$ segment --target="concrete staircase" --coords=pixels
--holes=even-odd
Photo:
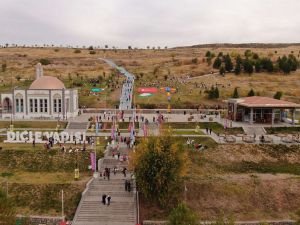
[[[255,126],[243,126],[243,128],[244,132],[248,135],[265,135],[266,133],[265,129],[263,128],[265,127]]]
[[[66,129],[66,131],[76,131],[74,132],[78,131],[83,132],[87,130],[89,126],[89,122],[78,122],[70,121],[67,126]]]
[[[81,201],[78,207],[72,224],[75,225],[134,225],[136,221],[136,191],[134,182],[132,182],[132,188],[131,192],[125,191],[125,179],[130,179],[130,175],[128,172],[126,178],[125,178],[121,171],[123,167],[128,166],[128,162],[121,162],[115,159],[111,155],[113,151],[109,149],[101,164],[99,169],[100,173],[104,171],[105,167],[111,168],[110,180],[105,179],[102,177],[93,178],[87,186],[87,188],[83,194]],[[111,204],[108,206],[102,204],[102,194],[111,195]],[[126,149],[124,144],[122,144],[120,150],[121,154],[128,154],[128,150]],[[121,170],[114,175],[112,170],[115,166]]]

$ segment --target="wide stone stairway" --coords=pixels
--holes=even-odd
[[[108,146],[108,151],[101,163],[99,170],[101,174],[106,167],[111,169],[110,180],[105,179],[101,176],[93,179],[88,185],[86,191],[82,194],[82,198],[77,210],[72,224],[75,225],[134,225],[136,221],[136,198],[135,200],[136,193],[134,181],[131,181],[131,192],[125,191],[125,179],[131,179],[131,174],[127,172],[126,178],[121,171],[123,168],[128,166],[128,162],[122,162],[112,157],[112,150],[109,150]],[[102,203],[102,194],[111,195],[111,203],[109,206]],[[121,155],[128,154],[125,144],[120,144],[120,151]],[[113,170],[115,166],[118,170],[115,176]]]
[[[87,122],[80,122],[70,121],[67,126],[66,129],[66,131],[76,131],[74,132],[78,131],[83,132],[87,130],[88,129],[89,123]]]

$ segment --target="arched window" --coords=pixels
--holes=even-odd
[[[56,93],[53,97],[53,109],[54,113],[61,113],[62,111],[62,102],[61,95],[57,94]]]
[[[7,96],[3,101],[3,113],[11,113],[12,111],[12,102]]]
[[[15,101],[16,113],[23,113],[24,111],[24,99],[22,94],[19,93],[15,95]]]

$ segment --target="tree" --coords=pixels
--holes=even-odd
[[[162,206],[167,206],[169,203],[178,198],[179,191],[182,186],[183,177],[185,176],[187,168],[188,160],[187,154],[181,142],[177,141],[176,138],[170,135],[171,132],[167,132],[157,137],[152,136],[146,139],[143,139],[131,156],[130,167],[134,170],[138,187],[145,197],[146,199],[157,202]]]
[[[220,67],[222,64],[222,60],[218,57],[217,57],[214,62],[213,64],[213,68],[216,69],[220,69]]]
[[[277,91],[273,97],[275,99],[276,99],[280,100],[283,94],[281,91]]]
[[[261,64],[260,60],[257,60],[255,63],[254,68],[255,66],[255,71],[256,73],[260,73],[261,71]]]
[[[12,202],[9,200],[5,193],[1,190],[0,191],[0,224],[10,225],[14,225],[15,223],[15,210],[14,210]],[[6,223],[1,223],[4,222]]]
[[[51,64],[50,60],[45,58],[43,58],[38,61],[43,65],[47,65]]]
[[[218,87],[216,87],[214,92],[214,96],[217,100],[220,96]]]
[[[183,203],[179,203],[177,207],[172,210],[169,216],[168,221],[168,225],[195,225],[199,224],[199,219],[197,215],[189,208],[184,204]]]
[[[253,72],[253,66],[250,60],[249,59],[245,59],[243,63],[244,71],[250,74],[254,73]]]
[[[271,59],[267,58],[263,58],[261,61],[261,65],[262,69],[270,73],[274,71],[273,61],[272,63]]]
[[[251,50],[247,49],[249,50],[246,50],[244,54],[246,58],[251,57],[252,54]]]
[[[241,63],[236,63],[234,71],[236,75],[239,75],[241,72]]]
[[[231,60],[231,56],[230,58],[229,54],[227,54],[224,59],[225,65],[225,70],[229,72],[231,72],[233,69],[233,64]]]
[[[226,71],[225,70],[224,66],[221,66],[219,71],[220,75],[224,75]]]
[[[94,50],[93,46],[89,46],[88,49],[89,50],[91,51]]]
[[[132,46],[128,46],[128,50],[132,50]]]
[[[233,98],[239,98],[238,88],[236,87],[234,90],[232,97]]]
[[[210,58],[211,56],[211,52],[209,51],[207,51],[205,55],[205,57]]]
[[[7,65],[8,64],[4,63],[2,65],[2,72],[5,72],[7,67]]]
[[[253,89],[251,89],[248,93],[247,97],[248,95],[248,97],[255,96],[255,93]]]

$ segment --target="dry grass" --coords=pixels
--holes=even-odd
[[[213,70],[205,61],[205,54],[207,50],[213,51],[216,55],[220,52],[231,55],[244,54],[245,48],[220,48],[216,49],[198,48],[189,48],[162,50],[120,50],[116,51],[110,50],[96,50],[96,55],[91,55],[88,50],[82,50],[80,54],[75,54],[73,49],[61,49],[57,52],[50,48],[37,49],[37,48],[10,48],[6,49],[0,49],[0,64],[7,63],[7,72],[0,72],[0,81],[2,80],[0,87],[0,91],[11,90],[11,81],[14,86],[27,87],[34,78],[34,65],[42,58],[48,58],[52,63],[44,67],[44,71],[45,75],[57,76],[62,79],[67,83],[69,78],[76,79],[82,77],[84,81],[89,78],[101,76],[105,73],[107,76],[112,73],[112,69],[98,58],[102,57],[111,58],[134,74],[140,78],[136,82],[136,87],[153,85],[160,87],[164,87],[168,86],[178,88],[178,92],[172,95],[171,105],[176,108],[186,106],[204,104],[210,104],[221,103],[221,101],[209,101],[206,97],[205,90],[195,87],[203,81],[209,89],[211,85],[220,84],[221,100],[229,97],[232,93],[235,87],[240,87],[240,95],[244,97],[251,88],[265,96],[273,96],[276,91],[283,91],[285,99],[297,102],[300,102],[297,97],[300,93],[298,88],[299,84],[299,72],[288,75],[278,74],[269,74],[263,73],[250,75],[244,75],[236,76],[228,73],[225,77],[217,76],[207,76],[189,80],[184,83],[176,82],[170,79],[176,78],[183,79],[187,76],[194,77],[209,73]],[[83,91],[90,89],[87,86],[82,89],[80,103],[89,107],[96,107],[105,106],[105,93],[107,96],[107,105],[112,106],[117,103],[120,87],[112,92],[108,91],[97,96],[86,97]],[[293,51],[297,58],[300,50],[300,46],[293,46],[285,48],[267,49],[259,48],[251,49],[262,57],[266,56],[271,57],[274,61],[280,56],[289,54]],[[147,99],[135,96],[135,103],[140,104],[157,104],[162,107],[166,107],[168,103],[166,93],[161,92]],[[21,82],[16,80],[17,75],[30,80],[26,82]],[[199,59],[196,64],[191,61],[195,58]],[[166,81],[164,76],[168,76]]]

